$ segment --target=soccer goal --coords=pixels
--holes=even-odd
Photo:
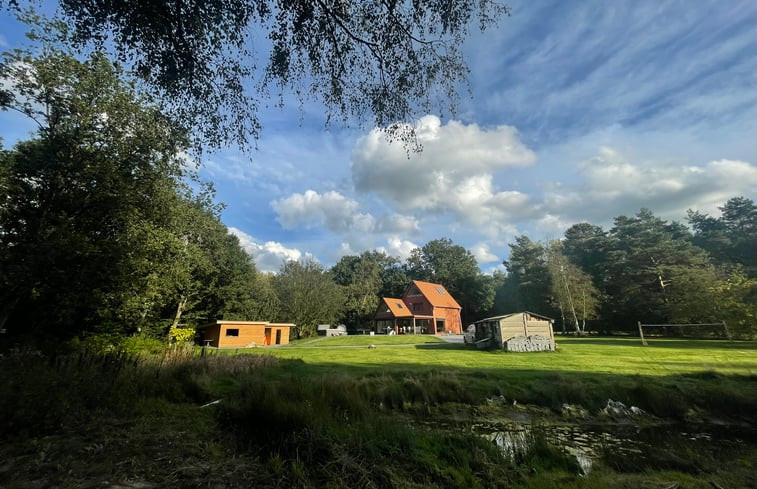
[[[681,328],[681,331],[694,331],[698,330],[701,332],[703,330],[711,334],[718,331],[724,331],[726,336],[729,341],[732,341],[732,337],[725,321],[714,323],[680,324],[644,324],[638,321],[639,332],[641,341],[643,345],[648,345],[644,335],[644,329],[647,328],[648,334],[653,331],[657,331],[659,336],[669,336],[669,330]]]

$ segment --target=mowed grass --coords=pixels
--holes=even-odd
[[[434,344],[445,343],[443,339],[432,335],[377,335],[373,336],[367,335],[354,335],[352,336],[342,336],[322,338],[305,342],[300,342],[295,346],[307,347],[357,346],[382,345],[393,346],[402,346],[424,344]]]
[[[479,370],[496,371],[506,375],[508,371],[546,372],[658,376],[712,372],[727,375],[757,375],[757,341],[738,341],[653,339],[644,347],[637,338],[585,338],[557,337],[558,350],[554,352],[526,353],[508,353],[500,351],[481,351],[464,345],[447,343],[433,336],[408,336],[352,336],[332,338],[317,342],[263,351],[280,358],[299,359],[313,367],[343,372],[376,370],[381,372],[435,370],[441,367],[452,371]],[[364,346],[366,348],[318,348],[328,346]],[[406,346],[413,340],[434,342]],[[263,353],[262,349],[253,349],[253,353]]]

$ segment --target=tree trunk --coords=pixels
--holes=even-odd
[[[175,317],[171,326],[168,333],[169,341],[170,339],[171,331],[173,331],[178,325],[181,317],[186,307],[188,300],[188,296],[182,295],[179,301],[176,312]]]
[[[574,325],[577,335],[581,337],[582,333],[576,313],[574,304],[570,290],[564,270],[561,270],[561,273],[568,300],[568,304],[573,317]]]

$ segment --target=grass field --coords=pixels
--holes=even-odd
[[[268,350],[254,349],[240,351],[258,354],[262,352],[281,358],[300,359],[317,369],[348,371],[363,371],[373,369],[384,371],[424,370],[442,367],[460,372],[468,370],[495,370],[505,374],[509,371],[549,372],[662,376],[708,372],[742,375],[757,375],[757,342],[743,341],[652,339],[649,346],[643,346],[637,338],[584,338],[562,337],[557,339],[558,351],[523,354],[496,351],[479,351],[464,345],[447,343],[434,336],[403,336],[352,336],[328,338],[321,341]],[[325,348],[335,346],[364,346],[364,349],[347,349]],[[369,349],[367,345],[375,345],[376,349]]]

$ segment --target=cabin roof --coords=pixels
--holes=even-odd
[[[402,299],[394,298],[385,298],[381,298],[387,306],[394,317],[412,317],[413,313],[409,310],[407,305]]]

